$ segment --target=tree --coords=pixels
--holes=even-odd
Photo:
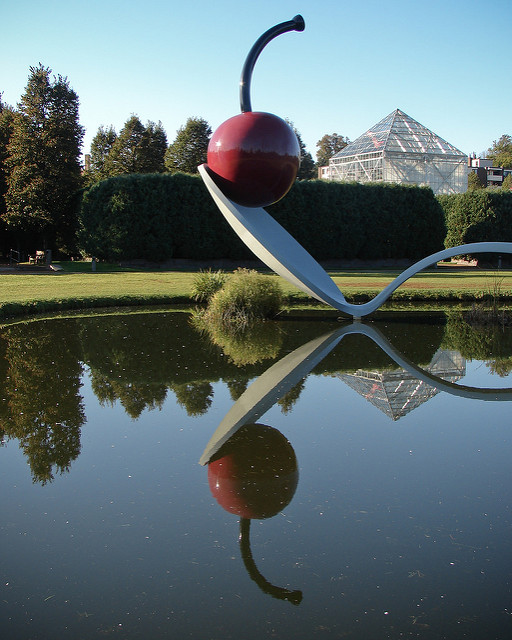
[[[330,158],[347,146],[350,142],[348,138],[336,133],[331,134],[325,134],[317,143],[317,164],[319,167],[328,165]]]
[[[117,138],[117,133],[111,125],[107,128],[101,126],[91,142],[90,157],[90,166],[85,177],[88,184],[92,184],[108,177],[106,171],[106,164],[108,156]]]
[[[509,191],[512,191],[512,174],[508,174],[504,179],[502,184],[502,188]]]
[[[32,233],[43,246],[66,250],[74,237],[76,217],[74,207],[74,198],[81,185],[80,153],[84,132],[78,121],[78,95],[70,88],[67,78],[60,76],[51,78],[51,70],[41,65],[31,68],[28,83],[14,116],[12,134],[7,149],[7,184],[5,220],[9,227],[25,234]]]
[[[2,101],[2,95],[0,92],[0,218],[4,217],[6,210],[5,197],[7,189],[7,171],[8,145],[11,138],[13,130],[14,110]]]
[[[150,122],[144,127],[138,117],[133,114],[127,121],[113,143],[104,161],[103,170],[104,177],[111,177],[124,174],[143,173],[160,173],[164,171],[164,157],[167,144],[166,134],[160,122],[157,124]]]
[[[165,165],[168,171],[172,173],[178,172],[193,173],[198,173],[197,167],[206,162],[208,144],[212,133],[212,129],[205,119],[195,117],[187,118],[186,124],[177,131],[177,135],[173,143],[169,145],[165,155]]]
[[[494,141],[492,147],[488,149],[487,158],[492,160],[494,165],[495,166],[512,169],[512,136],[505,134],[500,137],[499,141]]]
[[[484,187],[481,182],[476,172],[470,172],[468,175],[468,191],[483,189]]]
[[[311,155],[307,150],[300,134],[292,122],[288,119],[285,120],[293,130],[299,143],[300,153],[300,164],[297,176],[297,180],[304,180],[315,179],[317,175],[315,164]]]

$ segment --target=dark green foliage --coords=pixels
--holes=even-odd
[[[153,174],[147,175],[135,174],[108,179],[93,186],[84,194],[80,214],[79,248],[86,254],[110,261],[141,259],[158,262],[174,258],[208,258],[222,255],[223,235],[228,234],[227,225],[208,196],[200,178],[181,174]]]
[[[326,134],[316,143],[317,149],[317,164],[319,167],[328,165],[330,158],[347,146],[350,142],[348,138],[336,133],[331,134]]]
[[[470,172],[468,175],[468,190],[477,190],[482,189],[485,187],[484,186],[481,182],[476,172]]]
[[[156,124],[150,121],[144,127],[137,116],[131,116],[125,124],[119,135],[115,137],[104,161],[103,172],[105,176],[112,177],[119,175],[135,173],[159,173],[164,171],[164,159],[167,143],[167,139],[161,123]],[[112,132],[108,131],[105,143],[107,147],[112,137]],[[97,135],[101,136],[105,134],[100,130]]]
[[[80,215],[81,223],[79,245],[83,253],[112,261],[140,258],[155,261],[162,261],[172,258],[210,259],[214,258],[247,259],[253,256],[227,224],[208,194],[199,177],[176,173],[172,175],[130,175],[106,180],[95,185],[85,192]],[[268,210],[317,260],[338,259],[419,259],[442,248],[445,234],[444,215],[441,207],[430,189],[395,185],[365,185],[316,181],[297,181],[287,196]]]
[[[438,199],[445,212],[447,226],[446,247],[450,247],[472,242],[495,241],[501,241],[508,242],[512,241],[512,193],[501,189],[471,190],[465,193],[447,196],[439,196]]]
[[[317,260],[338,259],[418,259],[443,248],[445,228],[443,211],[430,189],[398,185],[344,183],[317,181],[297,182],[287,196],[268,210]]]
[[[198,166],[206,162],[207,150],[212,131],[210,126],[207,121],[201,118],[193,117],[195,118],[188,118],[186,124],[178,130],[177,135],[173,143],[171,143],[165,153],[165,167],[170,173],[181,172],[194,174],[198,173]]]
[[[496,141],[494,141],[492,147],[488,149],[487,158],[492,160],[494,165],[506,168],[512,168],[512,137],[508,134],[504,134]]]
[[[70,87],[67,79],[61,76],[51,79],[51,69],[40,66],[30,68],[30,77],[12,124],[12,132],[7,149],[7,182],[5,223],[18,232],[25,243],[27,234],[37,234],[41,248],[49,247],[66,252],[73,243],[75,232],[72,198],[81,186],[80,149],[84,131],[78,123],[78,96]]]

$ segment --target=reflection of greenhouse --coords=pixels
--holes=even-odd
[[[467,188],[467,156],[400,110],[398,108],[330,159],[328,174],[329,179],[343,181],[372,182],[385,182],[424,185],[430,186],[435,194],[464,192]]]
[[[369,371],[359,370],[352,374],[343,373],[335,375],[391,418],[396,421],[437,394],[437,389],[414,377],[402,368],[394,370],[376,371]],[[439,349],[435,354],[426,371],[448,382],[455,382],[461,379],[465,374],[465,360],[459,352]]]

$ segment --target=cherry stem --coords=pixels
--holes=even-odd
[[[252,111],[250,96],[250,85],[254,66],[258,57],[265,46],[273,39],[277,36],[290,31],[303,31],[305,28],[305,23],[302,15],[297,15],[292,20],[281,23],[271,28],[261,35],[251,49],[245,61],[242,71],[240,83],[240,107],[242,113]]]

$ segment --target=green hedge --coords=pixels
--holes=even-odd
[[[446,231],[443,211],[430,188],[389,184],[365,184],[318,181],[298,182],[284,199],[269,208],[269,212],[317,259],[419,259],[443,248],[443,243]]]
[[[159,261],[175,258],[211,259],[216,258],[245,259],[253,256],[228,225],[212,201],[199,177],[182,174],[135,174],[108,179],[93,186],[83,194],[79,217],[80,225],[78,244],[83,253],[111,261],[126,260],[135,258]],[[398,185],[343,183],[316,181],[301,181],[296,183],[284,199],[267,210],[318,260],[337,259],[419,259],[442,248],[446,231],[443,210],[430,189]]]
[[[438,196],[439,201],[445,212],[447,228],[445,246],[450,247],[472,242],[495,241],[512,242],[512,192],[495,189],[493,190],[473,190],[462,194]]]

